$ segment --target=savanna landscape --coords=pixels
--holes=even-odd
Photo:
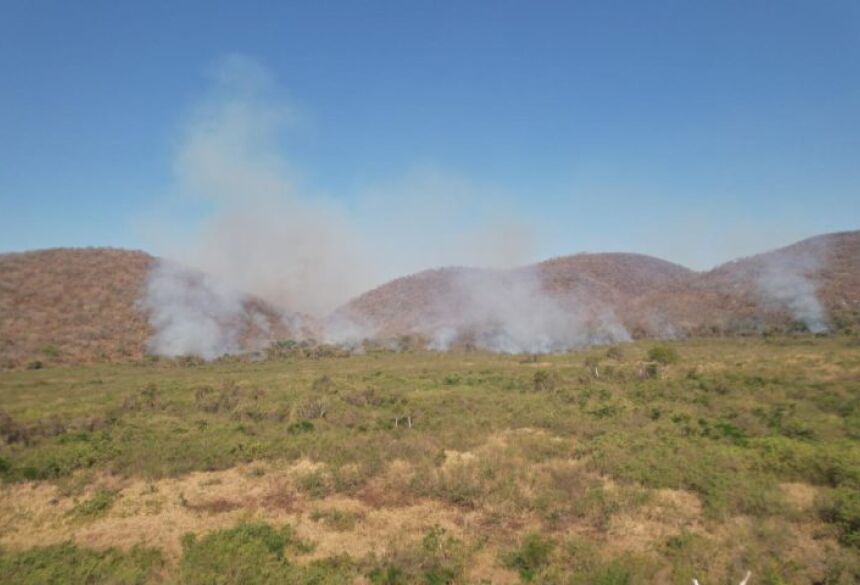
[[[80,2],[6,0],[0,14],[0,585],[860,585],[860,4],[855,0],[650,0],[230,2]]]
[[[114,583],[644,583],[733,582],[750,569],[761,583],[854,583],[860,574],[860,343],[855,336],[819,337],[799,335],[622,344],[557,355],[502,355],[476,351],[442,353],[416,349],[332,353],[287,343],[259,362],[227,358],[213,362],[155,359],[132,363],[8,371],[2,377],[0,531],[0,581],[11,583],[109,582]]]

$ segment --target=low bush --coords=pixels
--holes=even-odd
[[[533,581],[544,567],[548,565],[552,553],[556,546],[555,541],[549,538],[533,532],[523,539],[518,548],[507,554],[503,559],[506,566],[518,572],[523,580],[527,582]]]
[[[674,347],[667,345],[658,345],[649,349],[647,356],[648,361],[655,362],[664,365],[676,364],[680,359],[680,357],[677,351]]]
[[[13,553],[5,551],[0,554],[0,582],[18,585],[57,585],[80,584],[141,585],[160,583],[165,564],[159,550],[135,547],[125,553],[116,549],[98,550],[84,549],[70,543],[56,545],[32,548],[26,551]]]

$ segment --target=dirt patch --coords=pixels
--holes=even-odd
[[[519,576],[516,572],[507,569],[500,565],[497,551],[485,548],[479,551],[472,556],[467,574],[469,583],[490,583],[494,585],[515,585],[521,583]]]
[[[808,484],[796,482],[784,483],[780,484],[780,488],[786,501],[797,509],[803,511],[811,509],[814,506],[817,495],[817,489],[813,486]]]
[[[700,501],[694,494],[678,490],[662,489],[655,492],[652,500],[630,512],[615,514],[611,518],[606,536],[606,540],[611,548],[621,551],[645,552],[662,543],[668,538],[683,531],[702,534],[705,532],[702,522],[702,509]]]
[[[418,538],[436,524],[456,535],[462,535],[466,524],[459,509],[432,501],[411,501],[399,507],[372,506],[362,499],[334,496],[316,500],[307,499],[295,487],[295,480],[310,470],[320,470],[320,464],[302,461],[292,466],[264,466],[262,476],[260,463],[221,471],[194,473],[178,478],[169,478],[153,482],[102,478],[75,497],[63,495],[56,486],[42,483],[30,483],[5,486],[0,491],[0,547],[18,550],[70,540],[92,548],[117,547],[127,549],[138,544],[162,549],[168,558],[177,559],[181,553],[181,537],[187,533],[200,534],[232,526],[242,520],[262,520],[276,525],[291,523],[299,537],[313,541],[316,547],[309,558],[319,558],[346,553],[359,557],[373,552],[382,553],[393,543]],[[77,504],[108,484],[118,492],[115,504],[105,516],[84,522],[70,520],[68,513]],[[321,509],[350,511],[356,518],[354,530],[338,532],[311,518],[312,512]],[[394,476],[404,471],[394,464]]]

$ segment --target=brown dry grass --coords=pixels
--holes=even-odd
[[[0,365],[23,365],[34,360],[53,363],[75,363],[101,359],[125,359],[142,357],[146,340],[150,334],[146,319],[135,307],[146,275],[155,259],[143,252],[111,249],[54,249],[40,251],[0,255]]]

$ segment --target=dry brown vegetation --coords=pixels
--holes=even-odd
[[[0,583],[43,583],[48,569],[59,583],[83,580],[81,566],[112,583],[296,583],[372,585],[522,583],[613,585],[689,584],[692,576],[711,583],[736,582],[747,569],[755,573],[751,584],[853,584],[860,575],[860,535],[858,429],[860,346],[849,336],[697,339],[672,344],[647,341],[533,359],[479,352],[375,351],[343,357],[291,355],[258,362],[220,361],[191,367],[178,363],[104,364],[6,372],[0,380],[0,480]],[[654,365],[656,374],[641,374],[644,365]]]
[[[847,232],[810,239],[781,250],[731,262],[701,274],[662,260],[636,254],[582,254],[557,258],[535,265],[544,288],[552,297],[563,298],[574,290],[611,308],[634,337],[759,333],[793,327],[792,319],[783,308],[762,305],[755,279],[774,255],[816,253],[823,259],[813,277],[818,285],[817,294],[837,331],[851,331],[860,321],[860,232]],[[39,367],[52,364],[98,361],[143,359],[151,330],[137,302],[154,259],[143,252],[108,249],[59,249],[0,255],[0,367]],[[380,336],[391,337],[420,334],[422,323],[433,322],[440,309],[456,313],[455,280],[466,273],[480,274],[480,269],[445,268],[400,278],[357,297],[338,311],[371,326]],[[280,339],[290,336],[275,310],[261,301],[248,296],[247,313],[262,315],[270,325],[268,334]],[[245,346],[258,346],[256,320],[249,317],[239,324]]]
[[[5,365],[23,365],[41,363],[69,363],[99,359],[129,359],[142,357],[150,331],[145,316],[135,307],[142,285],[154,259],[143,252],[109,249],[54,249],[40,251],[0,255],[0,361]]]
[[[769,328],[784,329],[792,326],[791,317],[783,308],[763,305],[755,280],[766,265],[781,254],[800,257],[807,253],[820,257],[821,265],[811,277],[818,285],[817,295],[838,329],[849,329],[860,321],[860,232],[845,232],[812,238],[779,250],[730,262],[702,273],[652,257],[633,254],[580,254],[552,259],[535,265],[546,290],[551,296],[562,299],[574,291],[611,307],[634,337],[746,333],[762,332]],[[440,298],[457,298],[452,292],[455,280],[464,273],[480,273],[479,269],[453,268],[427,271],[394,280],[356,298],[339,311],[376,326],[387,336],[420,332],[422,323],[433,322]]]
[[[99,248],[81,249],[54,249],[20,253],[0,254],[0,368],[19,367],[37,368],[53,364],[140,360],[145,356],[152,330],[139,303],[147,277],[156,260],[145,252]],[[277,311],[258,299],[249,296],[245,301],[245,314],[237,325],[242,334],[243,345],[257,345],[254,335],[260,335],[256,317],[261,316],[270,324],[271,334],[281,337],[288,335]],[[195,273],[189,271],[189,278],[193,280]]]

